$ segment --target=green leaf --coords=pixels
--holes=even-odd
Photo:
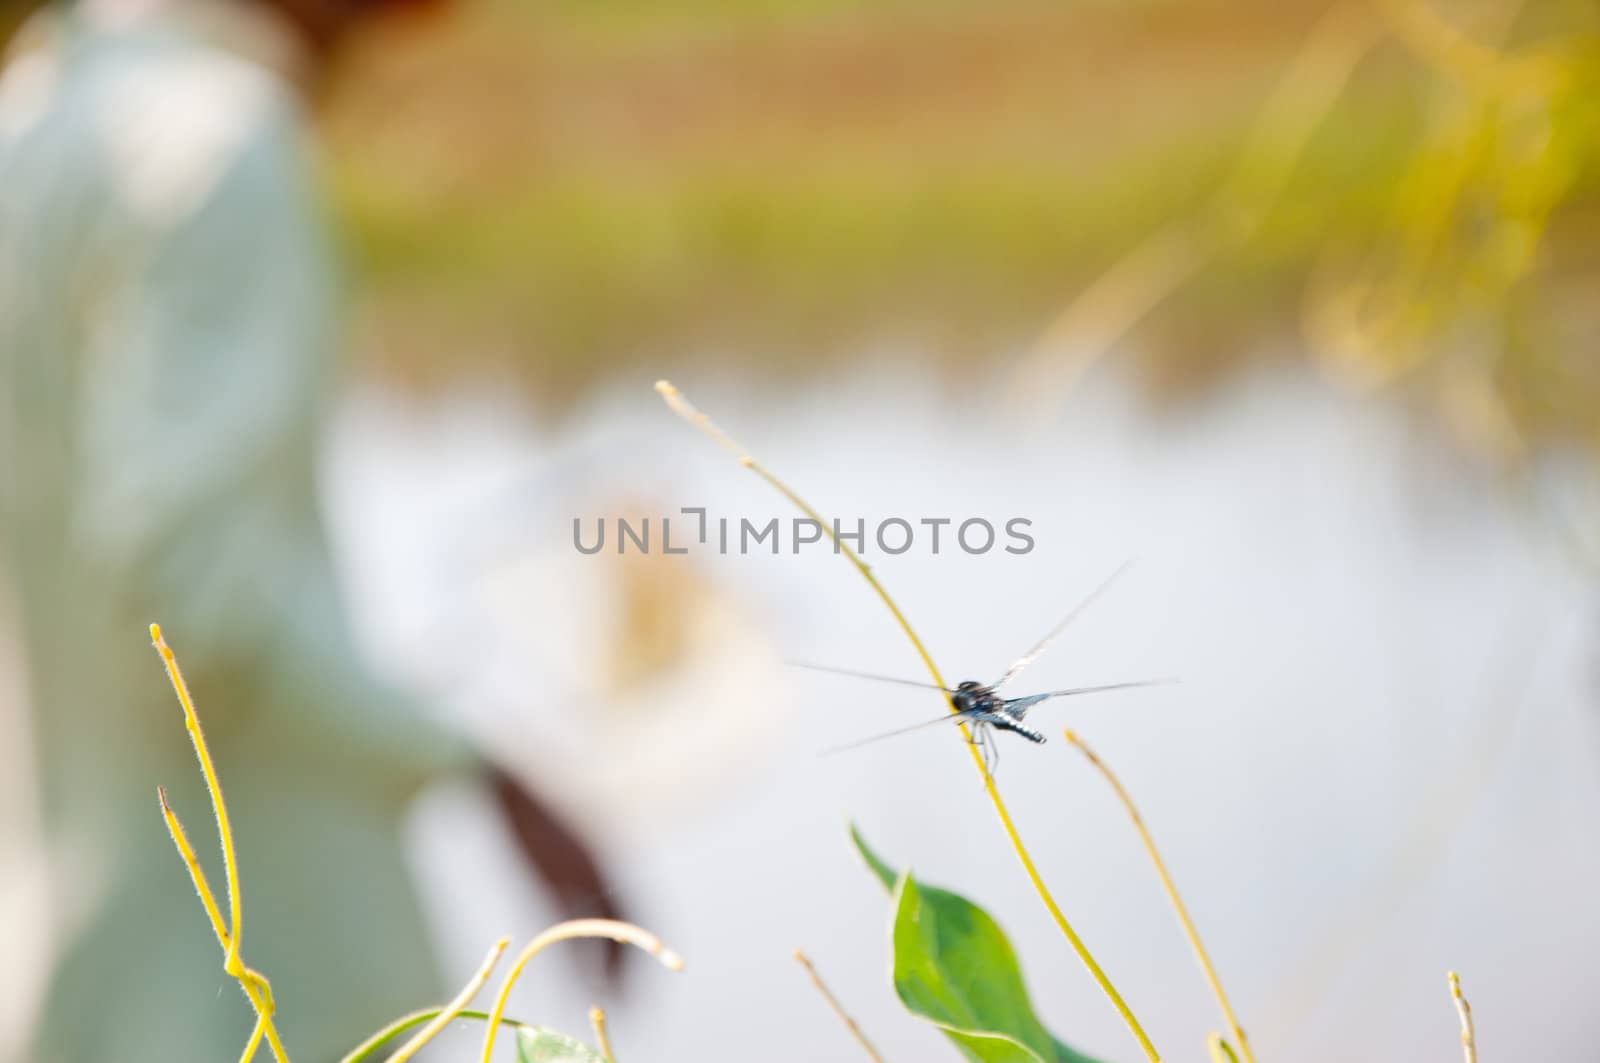
[[[572,1037],[541,1027],[518,1026],[517,1031],[518,1063],[607,1063],[604,1057],[593,1049]]]
[[[892,890],[893,983],[897,994],[908,1011],[940,1027],[966,1058],[977,1063],[1100,1063],[1055,1039],[1032,1010],[1016,957],[1004,933],[987,913],[960,895],[916,882],[909,874],[896,875],[852,826],[853,841],[874,874]]]
[[[862,857],[886,889],[892,892],[899,876],[893,869],[873,852],[853,822],[850,826],[851,838]]]

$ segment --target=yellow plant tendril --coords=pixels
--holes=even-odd
[[[817,511],[682,396],[681,392],[665,379],[654,385],[670,408],[735,456],[741,465],[757,474],[818,525],[839,551],[845,555],[880,598],[914,648],[936,685],[944,689],[946,685],[926,648],[889,594],[858,555],[835,536],[831,527]],[[970,734],[964,720],[958,725],[1001,825],[1026,874],[1053,919],[1084,966],[1113,1005],[1151,1063],[1159,1063],[1161,1058],[1133,1013],[1050,894],[1023,843]],[[953,714],[957,711],[946,694],[946,702]]]
[[[1132,822],[1208,984],[1221,1009],[1223,1016],[1245,1062],[1255,1063],[1247,1039],[1222,986],[1221,982],[1171,876],[1142,817],[1129,794],[1117,777],[1098,755],[1069,728],[1063,732],[1066,741],[1077,747],[1109,784]]]
[[[230,905],[230,926],[223,925],[221,912],[183,827],[167,800],[164,789],[157,788],[164,819],[182,857],[225,954],[225,972],[238,981],[257,1015],[257,1024],[241,1062],[248,1063],[264,1036],[278,1063],[290,1063],[272,1019],[275,1008],[268,979],[244,965],[240,955],[241,905],[234,842],[220,783],[190,695],[173,651],[165,642],[158,624],[150,625],[151,640],[162,659],[170,681],[184,711],[185,723],[198,759],[212,804],[222,846]]]
[[[491,1063],[495,1038],[511,991],[527,963],[544,948],[561,941],[580,938],[604,938],[635,946],[648,953],[669,969],[680,972],[684,966],[683,960],[651,933],[630,923],[606,919],[577,919],[558,924],[540,933],[519,953],[508,972],[488,1018],[481,1063]]]
[[[162,787],[158,787],[158,797],[166,825],[184,862],[221,946],[227,952],[228,935],[218,906],[193,848]],[[286,1063],[287,1058],[270,1019],[275,1010],[269,981],[264,977],[246,966],[244,977],[239,979],[242,988],[257,1014],[257,1024],[247,1048],[241,1058],[241,1063],[246,1063],[253,1058],[261,1037],[265,1035],[276,1058]]]
[[[491,947],[480,967],[453,1000],[436,1016],[400,1048],[389,1057],[387,1063],[404,1063],[409,1060],[461,1013],[471,1002],[487,981],[499,959],[509,945],[510,938],[501,938]]]
[[[609,1040],[606,1023],[606,1016],[604,1010],[597,1005],[593,1005],[589,1011],[589,1017],[596,1040],[596,1046],[606,1063],[616,1063]]]
[[[249,1063],[253,1060],[262,1040],[265,1027],[265,1016],[258,1015],[257,1020],[249,1040],[241,1056],[241,1063]]]
[[[1459,975],[1452,970],[1448,975],[1448,982],[1451,996],[1458,1014],[1461,1032],[1461,1038],[1465,1063],[1477,1063],[1477,1055],[1475,1041],[1475,1034],[1470,1005],[1461,991]]]
[[[825,983],[807,955],[801,951],[797,950],[792,954],[804,969],[813,985],[839,1020],[845,1025],[852,1036],[875,1063],[884,1063],[884,1059],[867,1037],[853,1018],[844,1008]]]
[[[207,788],[211,794],[223,852],[229,900],[229,941],[226,964],[227,973],[239,978],[239,955],[242,943],[242,906],[238,881],[236,854],[230,823],[217,774],[189,692],[174,654],[163,638],[158,624],[151,624],[150,631],[152,641],[160,655],[182,706],[186,724],[202,770]]]

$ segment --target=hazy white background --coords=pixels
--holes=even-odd
[[[1005,745],[1001,788],[1056,895],[1169,1058],[1197,1058],[1219,1018],[1124,817],[1101,781],[1058,736],[1068,722],[1105,755],[1140,801],[1263,1060],[1451,1059],[1458,1049],[1444,971],[1462,970],[1487,1058],[1586,1059],[1600,1024],[1583,991],[1600,933],[1593,883],[1600,868],[1593,588],[1547,528],[1489,471],[1454,453],[1400,410],[1334,393],[1295,373],[1269,372],[1176,410],[1152,410],[1113,374],[1096,377],[1052,422],[1015,425],[1002,405],[885,360],[876,372],[799,388],[680,378],[684,391],[831,517],[1031,517],[1032,554],[868,556],[951,678],[992,678],[1127,556],[1141,561],[1017,686],[1021,690],[1176,674],[1182,685],[1045,706],[1033,717],[1052,742]],[[557,424],[505,403],[493,386],[421,407],[373,392],[352,401],[330,460],[330,498],[365,627],[386,666],[444,699],[603,840],[636,916],[689,958],[683,976],[636,964],[631,996],[611,1010],[618,1050],[668,1060],[851,1058],[854,1052],[788,955],[804,947],[890,1059],[944,1057],[938,1036],[902,1013],[887,982],[886,901],[845,842],[852,817],[890,860],[984,904],[1012,935],[1037,1007],[1057,1035],[1106,1058],[1133,1059],[1137,1050],[1028,889],[956,735],[933,730],[826,760],[818,749],[939,713],[932,694],[783,669],[786,656],[917,677],[916,658],[861,579],[825,549],[739,558],[701,550],[677,562],[687,642],[677,665],[619,695],[598,681],[622,638],[618,602],[628,566],[571,548],[571,519],[702,506],[733,520],[792,516],[781,499],[669,413],[642,379],[622,383]],[[453,976],[465,977],[495,935],[529,935],[556,915],[523,888],[501,839],[470,827],[475,793],[436,792],[416,816],[416,852]],[[533,965],[515,1002],[518,1015],[579,1031],[594,992],[548,956]]]
[[[1585,989],[1600,936],[1594,590],[1554,535],[1487,471],[1453,453],[1397,409],[1337,395],[1293,373],[1268,373],[1178,410],[1151,410],[1113,374],[1094,379],[1053,423],[1016,426],[988,397],[938,385],[888,359],[876,373],[797,389],[683,378],[684,390],[830,516],[1031,518],[1038,546],[1027,556],[913,552],[872,561],[951,678],[992,678],[1127,556],[1141,562],[1018,683],[1019,690],[1175,674],[1182,685],[1044,706],[1035,715],[1050,744],[1006,743],[1000,786],[1056,895],[1169,1059],[1196,1058],[1219,1019],[1122,813],[1098,778],[1058,736],[1068,722],[1105,755],[1140,801],[1263,1060],[1455,1059],[1457,1039],[1443,972],[1462,970],[1486,1059],[1589,1059],[1600,1022]],[[824,760],[820,748],[938,714],[932,694],[785,669],[786,656],[917,677],[917,659],[862,581],[828,550],[740,557],[698,551],[662,569],[574,551],[570,520],[707,505],[713,517],[791,517],[780,498],[667,412],[643,379],[622,383],[558,423],[510,403],[492,385],[423,406],[370,390],[351,398],[329,451],[327,489],[352,595],[375,658],[395,677],[423,688],[584,823],[609,853],[631,911],[689,959],[681,976],[637,962],[626,1000],[609,1002],[618,1051],[657,1060],[835,1059],[855,1054],[788,954],[804,947],[891,1060],[949,1057],[937,1034],[902,1013],[888,984],[887,901],[846,844],[852,817],[890,860],[972,898],[997,916],[1019,951],[1035,1005],[1058,1036],[1110,1059],[1134,1059],[1135,1047],[1031,894],[954,733],[933,730]],[[452,978],[464,978],[497,935],[529,936],[557,914],[530,889],[469,788],[433,792],[414,818],[415,853]],[[16,690],[7,687],[4,1022],[15,1028],[30,1002],[42,921]],[[682,610],[664,670],[628,685],[606,685],[627,640],[622,601],[640,583]],[[557,955],[529,968],[514,1014],[579,1032],[596,993]]]

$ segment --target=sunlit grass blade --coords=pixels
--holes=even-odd
[[[1460,1033],[1465,1063],[1477,1063],[1475,1032],[1471,1008],[1461,989],[1459,975],[1452,970],[1448,975],[1449,990],[1457,1012],[1460,1025]]]
[[[834,1014],[845,1026],[852,1037],[869,1057],[877,1063],[884,1063],[884,1059],[867,1037],[857,1022],[845,1009],[823,980],[808,956],[802,951],[796,950],[793,954],[798,963],[804,968],[810,981]]]
[[[670,970],[680,971],[685,967],[682,958],[651,933],[630,923],[606,919],[578,919],[557,924],[538,935],[517,955],[504,980],[490,1013],[481,1056],[482,1063],[492,1063],[495,1039],[510,993],[528,962],[546,947],[561,941],[583,938],[604,938],[635,946],[651,955]]]
[[[230,923],[225,927],[220,908],[179,819],[169,803],[164,788],[157,788],[163,818],[186,866],[225,957],[224,970],[239,982],[258,1019],[241,1060],[250,1061],[264,1036],[277,1063],[290,1063],[273,1021],[275,1005],[267,978],[243,964],[239,940],[242,921],[242,906],[233,837],[220,782],[190,694],[175,655],[162,636],[160,625],[150,624],[151,641],[159,653],[184,713],[185,721],[213,807],[223,852],[230,907]]]
[[[589,1017],[596,1040],[596,1046],[605,1063],[615,1063],[614,1054],[609,1038],[606,1015],[603,1009],[597,1005],[590,1008]]]
[[[1104,761],[1070,729],[1063,732],[1066,741],[1077,747],[1109,784],[1129,817],[1156,872],[1157,876],[1206,980],[1219,1005],[1229,1029],[1246,1063],[1255,1063],[1247,1039],[1189,913],[1142,817],[1125,787]]]
[[[510,942],[509,938],[502,938],[491,947],[479,968],[454,999],[398,1050],[389,1057],[388,1063],[404,1063],[409,1060],[460,1014],[483,987]]]

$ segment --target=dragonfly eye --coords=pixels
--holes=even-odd
[[[963,690],[959,690],[951,695],[951,701],[957,710],[963,712],[970,711],[973,704],[973,699],[971,694]]]

